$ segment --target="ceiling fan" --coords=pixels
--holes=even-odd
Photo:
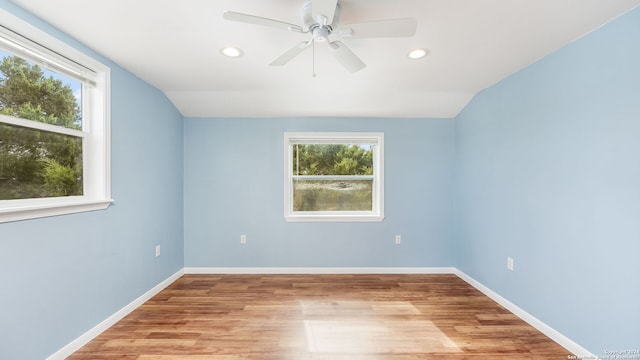
[[[223,15],[223,19],[277,28],[288,31],[312,35],[309,40],[301,42],[270,63],[271,66],[282,66],[286,64],[305,50],[316,43],[326,43],[331,53],[339,63],[352,73],[361,70],[367,65],[341,41],[330,41],[329,36],[335,36],[347,39],[375,38],[386,37],[410,37],[415,34],[417,27],[417,21],[413,18],[390,19],[343,25],[339,23],[341,11],[341,6],[338,0],[305,0],[301,12],[303,26],[288,23],[272,19],[230,11],[226,11]]]

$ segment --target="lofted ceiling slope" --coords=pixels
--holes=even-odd
[[[268,66],[270,62],[309,36],[284,30],[224,20],[223,13],[228,10],[271,18],[302,26],[300,11],[304,0],[193,0],[169,1],[144,0],[12,0],[17,4],[67,33],[163,91],[185,117],[277,117],[322,116],[416,118],[437,117],[455,117],[477,93],[640,4],[640,0],[342,0],[341,25],[373,20],[413,17],[417,19],[417,31],[414,36],[405,38],[341,39],[367,66],[356,73],[349,73],[329,54],[325,44],[315,46],[315,77],[311,76],[314,51],[308,50],[281,67]],[[220,48],[233,45],[245,52],[239,59],[221,56]],[[414,48],[426,48],[430,52],[424,59],[412,60],[406,55]]]

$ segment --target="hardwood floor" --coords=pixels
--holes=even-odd
[[[191,360],[267,359],[280,360],[294,359],[405,360],[421,359],[434,360],[491,359],[567,359],[569,352],[454,275],[185,275],[71,356],[72,360],[88,359]]]

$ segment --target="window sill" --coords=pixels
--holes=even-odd
[[[0,223],[32,219],[46,217],[62,215],[106,209],[114,200],[78,200],[71,201],[52,203],[10,206],[0,208]]]
[[[381,222],[385,219],[383,215],[321,215],[316,214],[312,215],[285,215],[285,220],[288,222]]]

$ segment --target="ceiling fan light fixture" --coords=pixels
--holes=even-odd
[[[411,51],[408,53],[408,57],[411,59],[419,59],[424,57],[428,55],[429,54],[429,50],[425,49],[422,49],[418,48],[420,49],[415,49]]]
[[[220,51],[223,55],[227,57],[234,58],[240,57],[243,55],[243,51],[240,49],[236,47],[225,47],[220,50]]]

